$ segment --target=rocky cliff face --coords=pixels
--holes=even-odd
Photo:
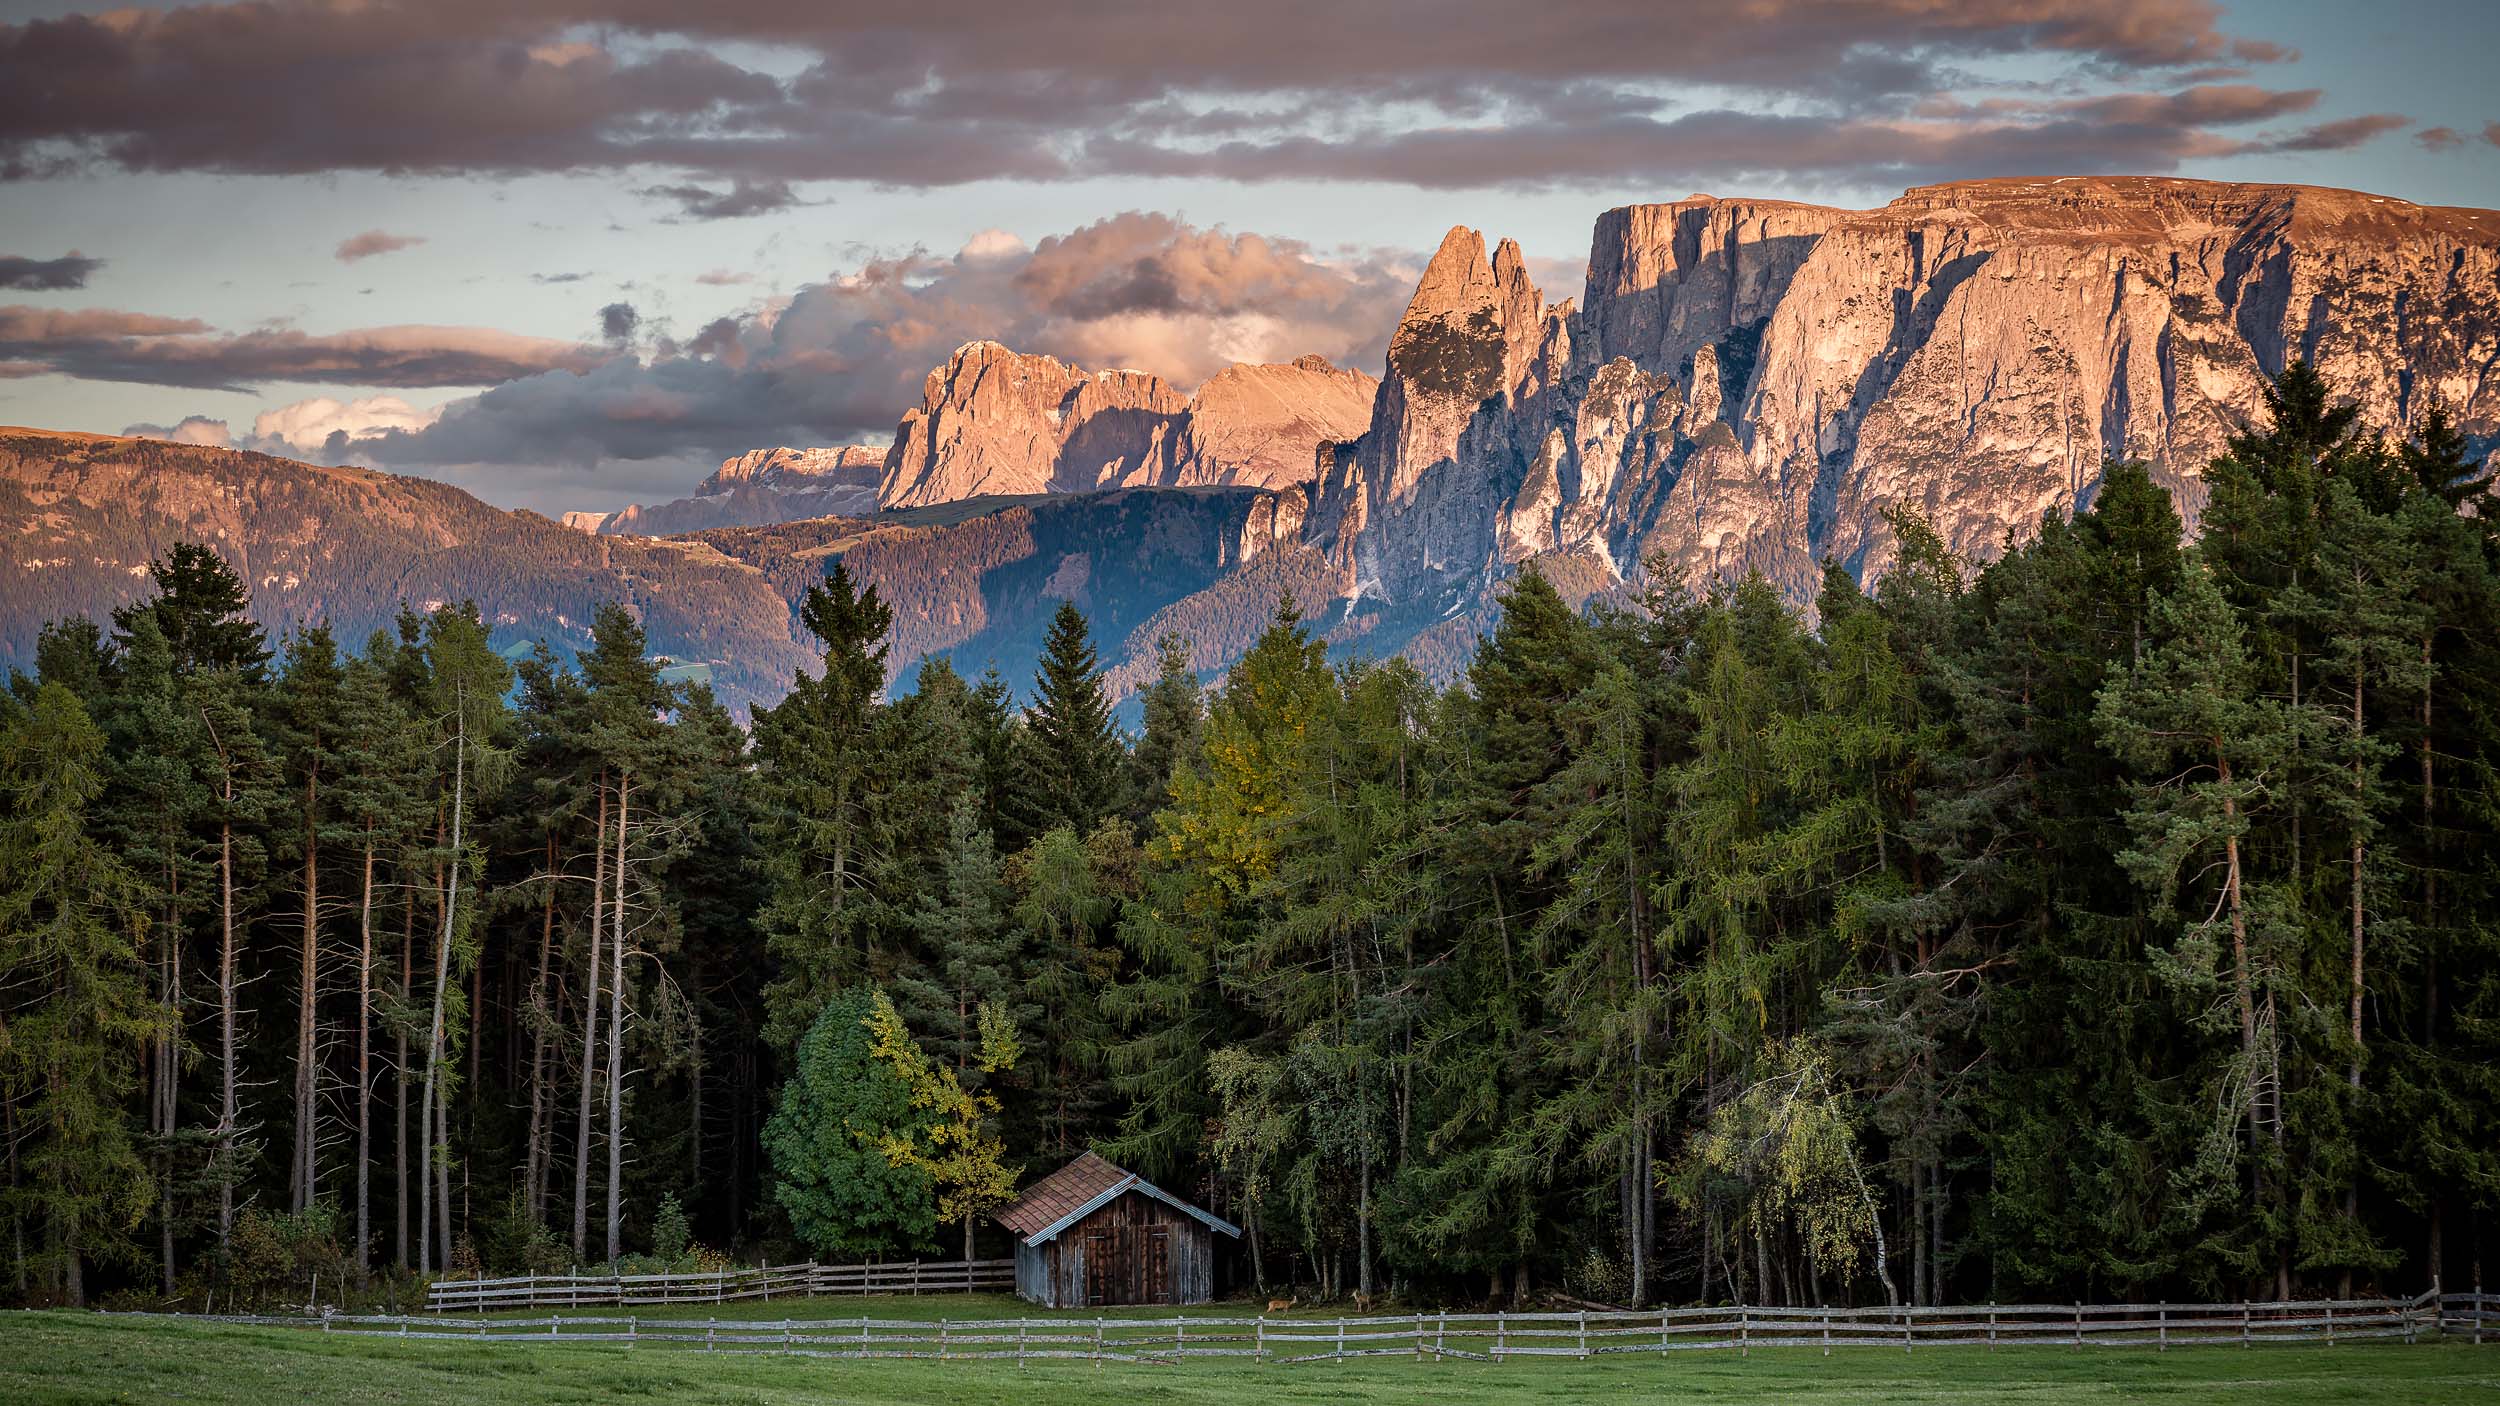
[[[2155,179],[1980,180],[1918,189],[1867,213],[1705,197],[1607,212],[1596,224],[1583,307],[1540,308],[1507,242],[1488,261],[1474,231],[1452,230],[1423,277],[1392,345],[1370,426],[1356,443],[1327,453],[1308,532],[1341,568],[1348,615],[1374,601],[1416,621],[1478,605],[1487,586],[1530,557],[1585,559],[1618,583],[1639,578],[1645,560],[1692,583],[1759,569],[1805,601],[1828,555],[1864,574],[1883,570],[1892,551],[1881,510],[1901,503],[1932,519],[1955,549],[1980,558],[2092,493],[2106,458],[2146,459],[2193,514],[2202,505],[2201,469],[2238,427],[2260,421],[2264,379],[2303,356],[2379,430],[2401,435],[2439,401],[2487,453],[2500,435],[2500,213],[2422,207],[2352,192]]]
[[[1090,491],[1114,487],[1283,486],[1307,477],[1317,443],[1360,435],[1369,421],[1373,380],[1310,356],[1285,365],[1238,365],[1210,379],[1192,398],[1147,372],[1120,370],[1085,371],[1046,356],[1023,354],[987,341],[967,344],[927,377],[922,404],[904,415],[884,467],[877,499],[886,508],[911,508],[981,496]]]

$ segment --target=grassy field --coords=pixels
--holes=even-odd
[[[652,1400],[670,1403],[964,1403],[968,1406],[1088,1406],[1092,1403],[1340,1402],[1557,1403],[1593,1400],[1729,1403],[2047,1403],[2163,1401],[2193,1406],[2370,1402],[2485,1404],[2500,1398],[2500,1347],[2451,1344],[2192,1349],[2162,1354],[2134,1349],[1921,1350],[1914,1358],[1885,1351],[1760,1353],[1746,1360],[1722,1353],[1501,1365],[1380,1361],[1289,1367],[1207,1362],[1168,1367],[840,1361],[573,1346],[557,1348],[355,1339],[292,1328],[255,1328],[69,1313],[0,1313],[0,1400],[13,1403],[194,1402],[276,1403],[361,1402],[446,1406]]]

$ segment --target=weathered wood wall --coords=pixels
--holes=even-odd
[[[1211,1301],[1215,1287],[1215,1233],[1202,1222],[1158,1200],[1132,1191],[1106,1204],[1041,1246],[1018,1246],[1016,1264],[1017,1293],[1029,1301],[1052,1307],[1074,1308],[1103,1305],[1200,1304]]]

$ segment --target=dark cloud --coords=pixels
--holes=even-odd
[[[2434,152],[2447,152],[2463,146],[2468,140],[2464,133],[2447,126],[2426,127],[2415,133],[2415,141],[2425,149]]]
[[[1186,388],[1234,361],[1280,361],[1314,351],[1346,365],[1377,366],[1416,269],[1387,254],[1326,263],[1294,241],[1191,227],[1163,214],[1129,212],[1029,246],[1002,231],[985,232],[952,257],[919,252],[875,259],[839,278],[805,287],[786,302],[712,321],[682,345],[646,360],[621,356],[585,371],[530,375],[449,405],[431,426],[359,444],[376,462],[437,470],[464,465],[565,465],[575,477],[595,467],[605,489],[678,490],[689,466],[764,443],[881,439],[920,397],[924,375],[964,342],[986,337],[1090,367],[1125,366],[1157,372]]]
[[[102,259],[82,256],[73,250],[65,256],[47,259],[0,255],[0,290],[21,291],[58,291],[84,288],[93,272],[104,264]]]
[[[2487,124],[2483,130],[2482,136],[2487,143],[2500,148],[2500,121],[2495,121]]]
[[[560,272],[558,273],[536,273],[529,275],[531,282],[542,285],[554,285],[567,284],[585,281],[593,276],[588,272]]]
[[[2291,133],[2250,143],[2246,150],[2265,153],[2313,153],[2346,150],[2362,145],[2390,132],[2410,125],[2410,118],[2389,114],[2370,114],[2310,126]]]
[[[35,368],[23,374],[57,374],[87,379],[248,392],[269,380],[395,387],[479,387],[556,368],[588,371],[606,354],[576,345],[481,328],[392,326],[317,335],[281,326],[228,335],[201,321],[108,309],[56,310],[18,305],[0,307],[0,361]]]
[[[1410,179],[1382,146],[1429,159],[1418,184],[1507,185],[1720,171],[1829,172],[1835,160],[1810,148],[1797,166],[1767,147],[1697,148],[1716,116],[1676,110],[1677,95],[1705,88],[1745,116],[1832,129],[1822,148],[1866,153],[1865,183],[1902,170],[1944,176],[2034,168],[2042,151],[2071,156],[2062,169],[2160,169],[2230,142],[2214,129],[2305,109],[2317,95],[2216,81],[2291,57],[2280,45],[2224,31],[2217,0],[1763,0],[1732,7],[1612,0],[1537,7],[1506,0],[1272,0],[1266,4],[1047,6],[1016,0],[873,8],[798,0],[733,0],[697,8],[656,0],[368,0],[251,0],[39,20],[0,28],[0,176],[92,167],[270,173],[666,170],[683,176],[644,189],[702,220],[788,208],[796,181],[839,179],[908,186],[1205,171],[1272,179]],[[1990,65],[2046,58],[2067,70],[2050,87],[2100,96],[2004,113],[1918,118],[1914,110]],[[1536,158],[1573,128],[1635,140],[1632,153],[1582,154],[1555,171]],[[744,66],[758,47],[805,58],[801,69]]]
[[[379,229],[374,229],[353,236],[341,242],[333,253],[337,261],[350,263],[426,243],[425,237],[393,234]]]
[[[696,283],[703,286],[720,287],[748,284],[753,281],[754,275],[750,272],[715,269],[699,275],[694,279]]]
[[[745,217],[791,208],[801,203],[785,181],[751,182],[740,178],[724,191],[693,184],[651,186],[641,192],[644,196],[676,202],[684,219],[713,220]]]
[[[598,311],[603,340],[613,345],[621,345],[631,341],[641,321],[638,311],[629,303],[619,301],[604,306]]]

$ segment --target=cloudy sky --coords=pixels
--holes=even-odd
[[[506,506],[605,508],[675,496],[725,454],[772,443],[882,442],[932,364],[971,337],[1194,382],[1227,362],[1320,353],[1373,371],[1423,252],[1457,222],[1518,238],[1553,295],[1576,294],[1592,216],[1606,207],[1706,190],[1875,206],[1908,185],[1965,176],[2147,173],[2344,185],[2429,203],[2500,207],[2500,5],[2487,0],[1351,0],[864,3],[847,0],[289,0],[136,6],[0,0],[0,424],[157,433],[441,476]]]

